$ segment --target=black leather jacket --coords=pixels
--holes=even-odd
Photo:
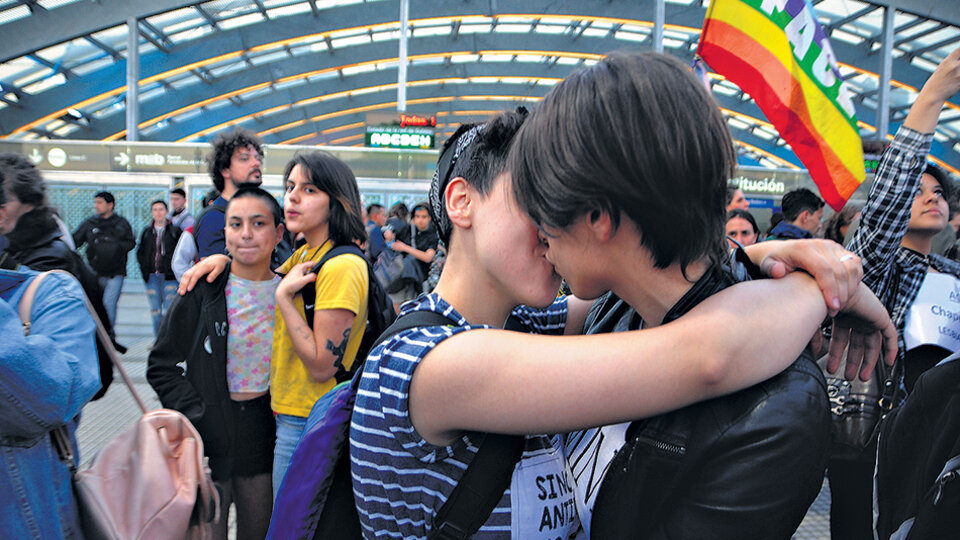
[[[652,418],[633,422],[628,431],[626,445],[616,454],[601,485],[592,515],[591,534],[594,538],[697,539],[790,539],[820,490],[830,444],[830,422],[824,378],[807,351],[784,372],[753,387]],[[585,324],[590,334],[635,329],[640,326],[640,316],[621,299],[609,294],[596,302]],[[681,316],[704,299],[747,277],[742,269],[712,267],[668,313],[664,323]]]
[[[175,298],[159,330],[156,342],[148,358],[146,378],[157,394],[163,406],[183,413],[195,425],[203,440],[205,453],[209,458],[213,480],[230,479],[233,457],[230,452],[236,435],[226,376],[226,357],[228,326],[225,291],[230,272],[229,265],[212,284],[200,279],[193,291]],[[186,363],[186,373],[181,366],[182,361]]]

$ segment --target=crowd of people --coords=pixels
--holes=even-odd
[[[781,219],[763,234],[742,190],[729,186],[737,161],[728,126],[710,94],[684,64],[664,54],[615,53],[560,82],[534,110],[505,111],[483,123],[463,125],[443,144],[427,200],[412,206],[364,204],[354,174],[344,162],[323,151],[300,151],[283,169],[283,204],[261,187],[263,150],[257,135],[239,128],[217,135],[207,160],[213,187],[197,217],[190,214],[182,188],[155,202],[138,242],[109,191],[94,195],[95,214],[70,234],[49,202],[39,170],[22,155],[0,154],[0,409],[0,445],[9,465],[0,477],[0,522],[4,531],[26,539],[81,536],[67,467],[52,449],[52,431],[66,425],[72,438],[84,403],[105,391],[113,372],[97,341],[82,297],[87,296],[107,329],[117,323],[116,307],[130,251],[135,248],[156,334],[145,373],[163,406],[182,412],[199,431],[222,506],[214,537],[227,538],[227,510],[235,506],[237,539],[266,538],[280,487],[299,480],[286,474],[316,402],[350,376],[359,377],[347,446],[358,522],[350,537],[601,538],[791,538],[828,475],[832,494],[831,527],[833,538],[874,538],[874,474],[897,475],[897,465],[878,460],[876,436],[854,457],[834,455],[827,376],[865,380],[885,372],[890,410],[938,397],[924,378],[943,373],[940,362],[960,349],[960,316],[930,317],[930,300],[949,295],[960,283],[960,264],[942,255],[957,250],[952,181],[926,158],[941,108],[960,90],[960,49],[948,56],[927,81],[897,135],[885,150],[865,205],[834,213],[823,228],[824,201],[803,187],[783,195]],[[473,508],[472,530],[451,533],[447,500],[496,435],[508,435],[517,452],[500,458],[510,478],[487,509]],[[364,353],[373,279],[388,292],[400,319],[430,313],[446,322],[401,330]],[[71,273],[42,284],[26,320],[16,311],[37,271],[55,268]],[[913,442],[890,428],[886,446]],[[362,246],[361,252],[326,257],[335,247]]]

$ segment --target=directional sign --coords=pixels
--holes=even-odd
[[[98,142],[55,140],[16,141],[0,140],[0,152],[14,152],[26,156],[42,170],[52,171],[125,172],[142,172],[178,175],[187,174],[207,174],[206,155],[210,150],[210,144]],[[331,147],[324,149],[347,163],[357,177],[424,180],[432,177],[436,161],[436,151],[410,151]],[[262,168],[264,174],[280,175],[297,152],[321,150],[316,147],[301,147],[285,145],[264,145],[265,158]]]

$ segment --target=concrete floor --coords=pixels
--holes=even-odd
[[[138,279],[129,277],[125,280],[118,309],[117,340],[128,348],[128,352],[122,357],[123,365],[133,380],[135,387],[149,408],[160,408],[159,400],[145,379],[146,358],[153,340],[151,319],[142,281]],[[104,397],[87,405],[84,409],[77,435],[80,448],[81,465],[89,463],[101,447],[108,441],[135,422],[140,413],[129,391],[117,375],[114,382]],[[796,540],[829,540],[829,490],[825,481],[824,486],[793,537]],[[231,538],[235,536],[235,519],[231,512],[230,520]]]

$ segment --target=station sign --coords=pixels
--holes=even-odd
[[[204,157],[207,148],[197,145],[103,143],[70,141],[0,141],[0,150],[19,153],[27,157],[41,170],[78,170],[100,172],[148,172],[181,173],[186,174],[207,172]]]
[[[425,116],[412,115],[401,113],[400,116],[400,127],[436,127],[437,123],[436,115],[427,117]]]
[[[365,145],[369,147],[405,149],[432,149],[435,142],[435,133],[433,129],[420,127],[374,126],[367,126],[365,136]]]

